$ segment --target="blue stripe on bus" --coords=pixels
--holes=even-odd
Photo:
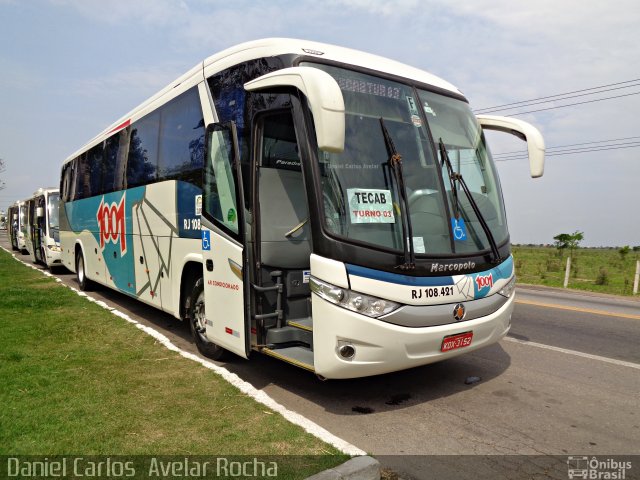
[[[441,286],[454,284],[453,278],[450,276],[428,277],[415,277],[387,272],[368,268],[349,264],[345,264],[349,275],[354,275],[375,280],[402,285],[421,287],[422,286]]]

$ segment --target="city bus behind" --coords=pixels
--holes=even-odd
[[[24,254],[28,254],[27,246],[29,238],[30,240],[29,223],[29,203],[28,205],[29,198],[18,202],[18,233],[17,238],[18,250]]]
[[[11,245],[13,250],[19,250],[18,245],[18,232],[20,231],[19,220],[19,202],[15,202],[10,205],[7,211],[8,232]]]
[[[50,269],[61,266],[61,253],[59,233],[59,191],[57,187],[39,188],[27,202],[28,222],[26,229],[28,233],[25,246],[32,262],[41,264]]]

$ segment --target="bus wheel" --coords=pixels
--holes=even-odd
[[[199,278],[195,284],[189,302],[189,317],[192,336],[199,351],[205,356],[214,360],[221,360],[226,356],[227,351],[216,344],[209,341],[205,335],[205,309],[203,279]]]
[[[91,290],[92,284],[93,282],[86,277],[86,272],[85,263],[82,252],[80,250],[76,256],[76,275],[80,290],[85,291]]]

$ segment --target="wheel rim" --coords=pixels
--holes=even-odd
[[[204,292],[200,292],[198,296],[194,305],[193,322],[195,331],[200,337],[204,339],[206,320],[205,311]]]
[[[84,282],[84,265],[83,258],[81,255],[78,260],[78,265],[77,269],[78,277],[79,282],[82,283]]]

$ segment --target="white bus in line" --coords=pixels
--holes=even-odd
[[[17,201],[10,205],[7,211],[8,231],[11,244],[13,250],[20,250],[18,243],[19,238],[20,226],[20,202]]]
[[[26,253],[27,243],[29,237],[28,220],[28,208],[27,199],[17,202],[18,208],[18,224],[17,247],[22,253]]]
[[[512,118],[473,115],[465,97],[454,86],[426,72],[371,54],[302,40],[266,39],[239,45],[212,56],[122,118],[67,159],[62,167],[60,223],[63,265],[75,272],[82,290],[97,281],[190,322],[196,344],[203,354],[218,360],[230,351],[246,359],[255,350],[289,362],[327,378],[351,378],[385,373],[439,361],[492,344],[508,333],[513,305],[515,277],[500,183],[482,131],[493,128],[527,140],[532,177],[543,174],[544,142],[537,128]]]
[[[25,229],[25,249],[32,262],[42,264],[50,269],[62,266],[59,230],[59,191],[57,187],[39,188],[30,198],[25,200],[27,213]]]

